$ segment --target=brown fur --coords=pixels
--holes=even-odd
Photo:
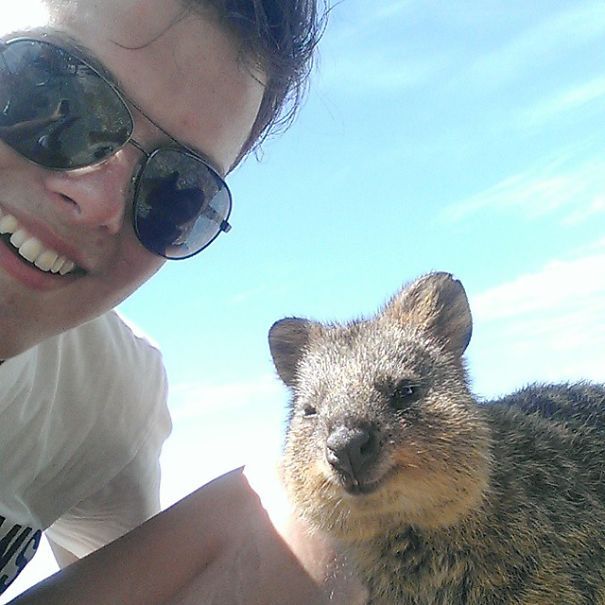
[[[270,344],[277,372],[294,393],[283,456],[287,489],[298,510],[313,526],[333,534],[343,542],[371,591],[370,603],[384,605],[605,605],[605,387],[594,385],[534,385],[496,402],[476,403],[469,390],[462,355],[470,339],[472,321],[462,284],[444,272],[425,276],[403,289],[375,318],[331,326],[294,318],[279,321],[270,329]],[[365,440],[360,447],[350,445],[358,432]]]

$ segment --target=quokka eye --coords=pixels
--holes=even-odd
[[[303,415],[305,418],[309,418],[313,417],[317,415],[317,409],[313,406],[308,404],[303,407]]]
[[[394,384],[391,396],[391,405],[394,409],[399,410],[405,409],[412,402],[417,399],[419,391],[418,385],[409,379],[404,379]]]

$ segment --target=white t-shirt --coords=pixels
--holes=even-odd
[[[113,311],[103,316],[49,340],[0,365],[0,594],[10,584],[36,552],[43,530],[58,545],[80,557],[113,540],[159,511],[159,456],[162,444],[170,432],[171,424],[166,404],[167,382],[160,352],[145,339],[136,335]]]

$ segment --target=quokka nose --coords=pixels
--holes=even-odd
[[[331,432],[326,441],[326,457],[331,466],[356,481],[360,480],[360,476],[369,464],[375,460],[377,456],[376,437],[368,430],[360,427],[352,428],[341,426]]]

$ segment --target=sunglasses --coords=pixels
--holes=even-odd
[[[66,171],[95,165],[102,162],[130,143],[143,153],[144,158],[133,179],[134,191],[132,218],[135,232],[142,245],[150,251],[168,259],[183,259],[195,255],[212,243],[221,232],[227,232],[231,227],[228,222],[232,206],[231,194],[221,175],[193,151],[180,147],[160,147],[148,154],[133,138],[134,120],[128,105],[119,90],[96,69],[83,59],[51,42],[28,38],[19,38],[6,42],[0,42],[0,140],[31,162],[51,170]]]

